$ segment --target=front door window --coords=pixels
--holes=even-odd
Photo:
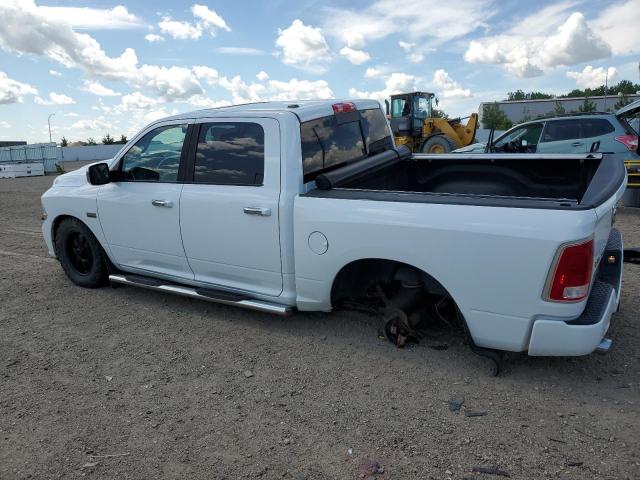
[[[121,171],[123,180],[150,182],[177,182],[181,153],[188,125],[171,125],[157,128],[149,132],[134,144],[122,158]]]

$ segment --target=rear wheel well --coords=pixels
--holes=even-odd
[[[443,296],[448,296],[453,299],[445,287],[432,276],[425,272],[411,265],[401,262],[392,260],[369,258],[354,261],[344,266],[338,273],[333,282],[331,292],[331,302],[334,306],[343,299],[360,297],[377,284],[389,284],[397,280],[409,277],[420,282],[425,293],[439,294]]]

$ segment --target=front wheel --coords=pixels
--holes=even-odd
[[[55,242],[56,253],[67,276],[74,284],[87,288],[95,288],[104,284],[107,278],[106,256],[101,246],[88,227],[78,220],[73,218],[69,218],[62,221],[57,229]]]
[[[421,149],[422,153],[438,154],[451,152],[455,147],[454,143],[447,137],[443,135],[435,135],[424,142]]]

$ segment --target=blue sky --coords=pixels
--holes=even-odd
[[[307,0],[243,1],[65,1],[1,0],[0,15],[0,140],[48,141],[47,116],[52,113],[53,140],[100,138],[106,133],[131,135],[150,121],[174,113],[241,102],[280,99],[368,97],[382,99],[395,92],[417,89],[436,92],[442,108],[451,115],[465,115],[477,110],[479,102],[505,98],[507,92],[518,88],[556,93],[602,84],[607,74],[612,84],[624,78],[637,82],[640,51],[640,0],[598,1],[571,0],[532,2],[489,0],[458,0],[452,3],[433,0],[377,0],[341,2]]]

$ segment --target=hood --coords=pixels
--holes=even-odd
[[[453,153],[476,153],[480,152],[480,153],[484,152],[487,143],[483,143],[479,142],[480,143],[475,143],[470,145],[453,150],[452,154]]]
[[[626,117],[631,116],[639,112],[640,112],[640,99],[635,101],[634,101],[619,109],[616,113],[616,117]]]
[[[88,183],[87,176],[87,171],[90,166],[100,163],[110,163],[111,160],[105,160],[101,161],[95,162],[81,167],[71,172],[63,174],[59,176],[54,180],[53,185],[57,187],[75,187],[83,185]]]

